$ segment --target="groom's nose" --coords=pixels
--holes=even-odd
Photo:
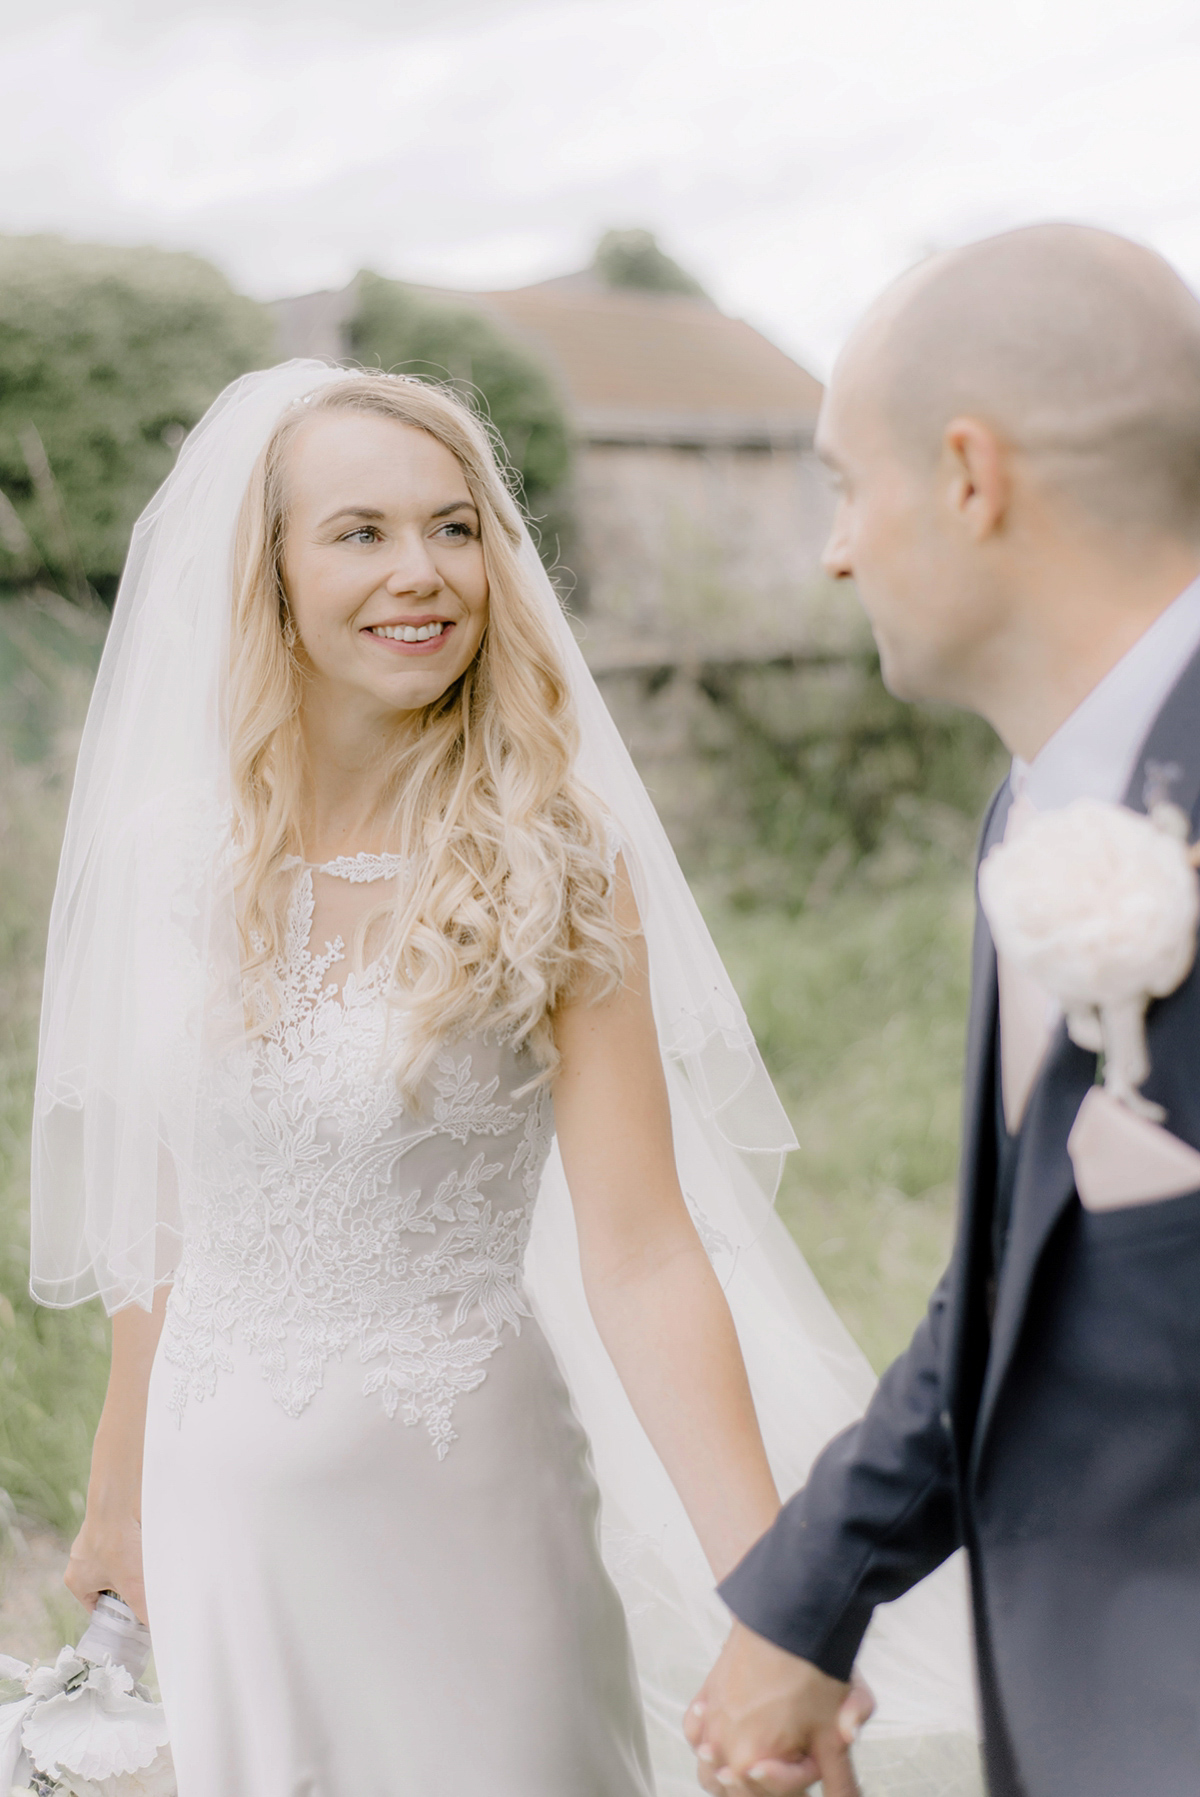
[[[833,579],[851,578],[853,573],[849,549],[849,545],[845,531],[835,522],[822,552],[821,561],[824,571]]]

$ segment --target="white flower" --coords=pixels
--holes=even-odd
[[[71,1646],[63,1646],[53,1666],[38,1666],[29,1671],[25,1687],[29,1694],[39,1699],[49,1698],[63,1691],[71,1681],[82,1676],[86,1671],[87,1664]]]
[[[17,1701],[0,1707],[0,1792],[7,1791],[15,1781],[19,1770],[27,1769],[27,1761],[23,1766],[22,1738],[22,1727],[34,1704],[34,1700],[27,1696]]]
[[[65,1773],[62,1778],[63,1790],[71,1797],[176,1797],[177,1787],[170,1749],[165,1745],[151,1764],[140,1770],[118,1774],[99,1781],[83,1779],[76,1774]]]
[[[115,1699],[135,1692],[135,1682],[131,1673],[122,1663],[109,1659],[101,1661],[88,1661],[88,1671],[82,1689],[97,1691],[103,1699]]]
[[[1149,817],[1119,806],[1085,798],[1062,810],[1035,815],[1012,838],[992,849],[980,868],[979,893],[999,954],[1040,982],[1063,1006],[1072,1038],[1087,1049],[1106,1052],[1105,1085],[1134,1109],[1161,1119],[1162,1112],[1136,1092],[1148,1073],[1143,1021],[1147,1000],[1174,992],[1192,968],[1200,913],[1200,885],[1186,845],[1187,820],[1174,806],[1158,806]]]
[[[168,1737],[163,1708],[135,1694],[132,1679],[125,1667],[109,1662],[93,1663],[78,1661],[79,1671],[85,1674],[71,1689],[61,1689],[35,1705],[25,1722],[21,1737],[23,1746],[37,1768],[53,1777],[69,1772],[91,1781],[104,1781],[117,1774],[135,1773],[151,1766]],[[64,1668],[64,1655],[60,1655],[55,1674]]]
[[[1014,838],[992,849],[980,871],[980,893],[999,951],[1037,978],[1069,1009],[1076,1004],[1097,1006],[1129,999],[1141,993],[1162,997],[1176,988],[1191,968],[1200,903],[1200,889],[1184,843],[1154,820],[1122,807],[1087,799],[1061,810],[1034,816]]]

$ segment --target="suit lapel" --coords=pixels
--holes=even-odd
[[[994,1051],[998,997],[996,952],[984,913],[977,897],[972,964],[971,996],[964,1075],[965,1104],[962,1165],[962,1199],[968,1208],[976,1201],[981,1174],[989,1170],[984,1164],[992,1159],[986,1150],[990,1138],[993,1101]],[[1007,780],[995,795],[981,837],[976,868],[996,844],[1002,841],[1014,798]]]
[[[1029,1102],[1024,1123],[1013,1203],[1011,1231],[998,1295],[989,1357],[976,1425],[973,1461],[977,1467],[1000,1389],[1016,1349],[1040,1259],[1057,1222],[1075,1195],[1074,1176],[1066,1141],[1082,1100],[1095,1079],[1096,1058],[1069,1041],[1064,1023],[1053,1042]],[[1142,811],[1151,777],[1168,786],[1167,796],[1191,816],[1200,800],[1200,650],[1183,671],[1159,713],[1142,748],[1123,803]]]
[[[987,1346],[986,1321],[974,1315],[973,1303],[987,1269],[978,1258],[987,1251],[996,1169],[993,1117],[994,1097],[994,1053],[998,997],[996,953],[984,913],[977,899],[972,960],[971,997],[965,1058],[963,1131],[960,1167],[960,1222],[956,1240],[957,1265],[952,1282],[947,1347],[950,1404],[960,1440],[969,1435],[970,1415]],[[982,832],[977,863],[1003,838],[1013,797],[1007,780],[994,798]]]
[[[1026,1109],[1013,1196],[1009,1236],[998,1289],[989,1355],[975,1431],[974,1462],[978,1464],[999,1391],[1017,1345],[1037,1267],[1052,1231],[1074,1194],[1074,1176],[1066,1142],[1081,1103],[1095,1079],[1097,1059],[1071,1042],[1062,1024],[1051,1046]]]

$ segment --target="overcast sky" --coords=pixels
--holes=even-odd
[[[581,265],[607,225],[648,225],[726,308],[749,318],[823,375],[850,321],[885,281],[928,249],[1041,217],[1068,217],[1106,224],[1156,244],[1200,287],[1200,9],[1195,0],[604,0],[217,0],[102,0],[85,8],[54,0],[0,0],[0,229],[194,249],[214,259],[241,288],[264,298],[342,284],[360,267],[456,286],[512,286]]]

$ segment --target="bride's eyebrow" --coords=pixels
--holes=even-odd
[[[370,521],[380,521],[386,516],[385,512],[377,508],[362,506],[345,506],[326,517],[318,528],[324,528],[343,519],[354,518]]]
[[[352,518],[372,522],[382,521],[388,515],[380,508],[353,505],[342,507],[323,519],[318,527],[323,529],[343,520]],[[430,517],[436,519],[447,517],[457,512],[468,511],[477,515],[477,509],[471,501],[465,499],[448,503],[430,513]]]

